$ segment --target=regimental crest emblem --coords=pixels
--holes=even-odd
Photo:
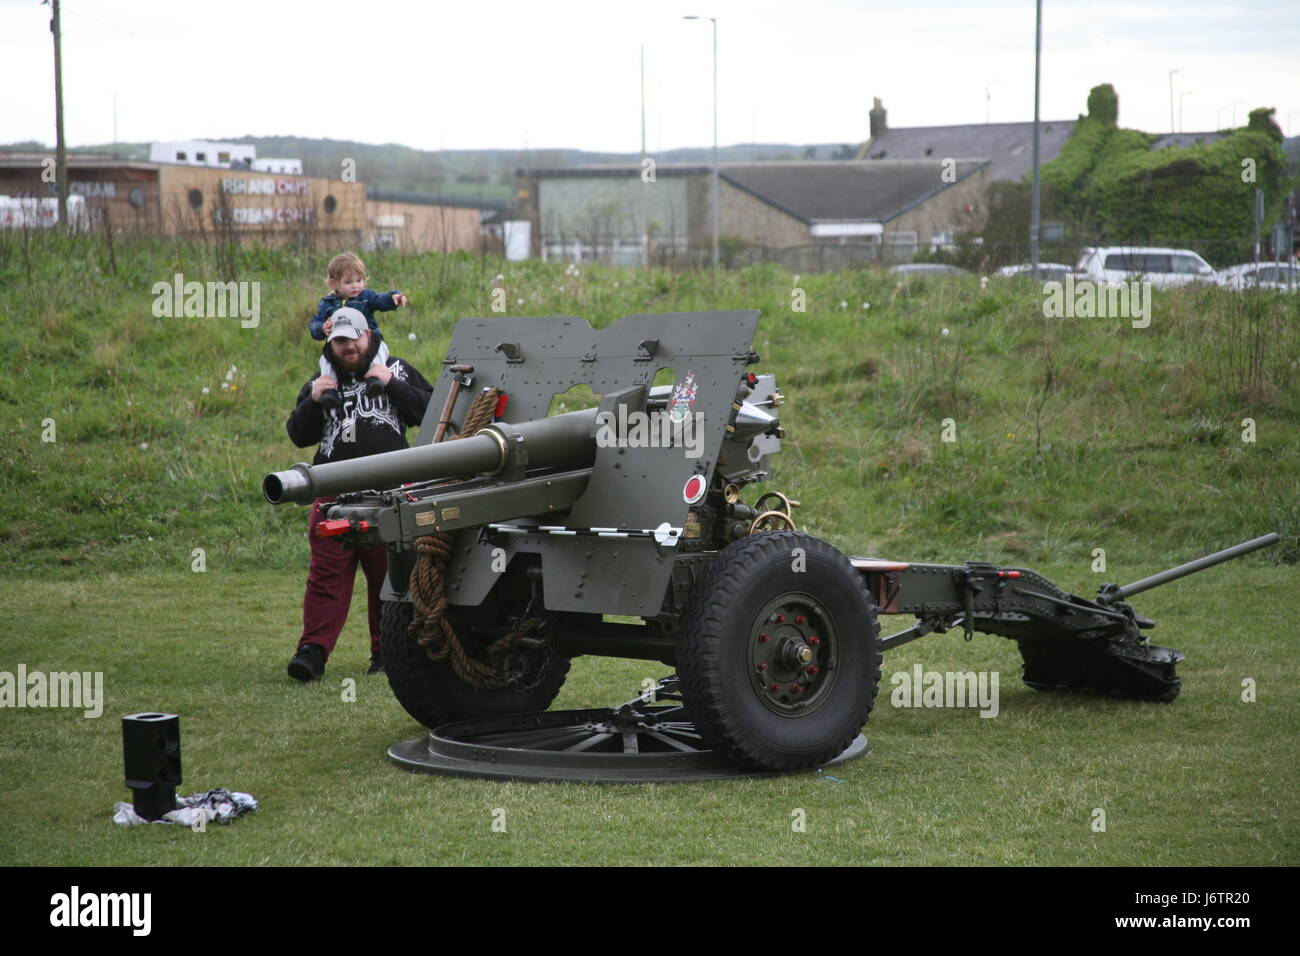
[[[674,387],[668,406],[668,411],[670,419],[676,422],[684,421],[690,413],[698,390],[698,385],[691,371],[688,371],[685,377]]]

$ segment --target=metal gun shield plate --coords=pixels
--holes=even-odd
[[[682,491],[693,474],[708,479],[714,469],[739,380],[747,364],[759,314],[757,310],[630,315],[600,330],[578,317],[478,318],[459,321],[444,363],[474,366],[474,389],[495,386],[510,396],[502,419],[510,425],[544,417],[554,396],[583,383],[602,396],[637,385],[650,386],[658,369],[672,368],[678,387],[691,380],[687,410],[701,421],[697,458],[655,447],[598,447],[590,481],[566,518],[566,528],[654,529],[665,523],[674,528],[682,528],[689,506]],[[548,533],[481,537],[477,531],[465,531],[458,538],[455,558],[447,565],[448,599],[452,605],[479,605],[498,578],[491,561],[493,547],[504,548],[508,561],[522,551],[541,554],[546,607],[551,610],[651,616],[660,611],[673,566],[673,551],[648,537],[591,537],[579,548]],[[431,440],[452,379],[442,376],[429,406],[418,443]],[[515,344],[519,361],[512,362],[497,346],[502,342]],[[468,390],[452,418],[462,417],[470,399]]]

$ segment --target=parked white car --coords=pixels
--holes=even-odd
[[[1091,247],[1083,249],[1075,269],[1076,276],[1101,283],[1125,282],[1133,280],[1148,281],[1155,287],[1177,286],[1199,281],[1214,282],[1215,271],[1201,256],[1192,250],[1160,247]]]
[[[1261,262],[1242,264],[1223,269],[1216,274],[1215,281],[1219,285],[1239,291],[1254,288],[1300,292],[1300,266],[1286,263]]]

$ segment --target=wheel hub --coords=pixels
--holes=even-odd
[[[748,649],[752,687],[757,697],[769,710],[787,717],[809,714],[825,700],[834,681],[834,655],[839,638],[822,610],[810,596],[797,592],[775,597],[758,616],[751,633]]]
[[[808,645],[797,639],[787,639],[782,646],[781,652],[790,668],[796,670],[801,670],[812,662],[814,654],[812,650]]]

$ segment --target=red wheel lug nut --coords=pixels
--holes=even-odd
[[[819,672],[819,668],[815,665],[809,665],[806,670],[810,676],[815,676]]]
[[[802,625],[806,622],[806,618],[801,615],[796,617],[796,624]]]
[[[774,682],[769,685],[769,690],[774,693],[780,692],[781,686],[777,683]]]
[[[808,645],[814,647],[819,646],[821,642],[819,638],[815,636],[810,636],[807,640]]]
[[[768,670],[768,664],[765,662],[759,662],[756,669],[761,672]]]
[[[765,633],[760,633],[758,638],[759,642],[766,642],[769,640],[769,636]]]
[[[797,694],[801,692],[803,688],[797,683],[793,683],[790,688],[792,693]]]
[[[776,623],[784,623],[785,619],[784,614],[778,614],[776,617]]]

